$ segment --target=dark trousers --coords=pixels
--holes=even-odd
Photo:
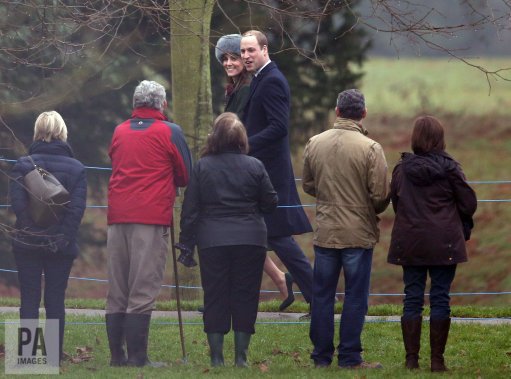
[[[257,317],[260,289],[266,252],[265,247],[243,245],[223,246],[199,250],[201,280],[204,291],[204,332],[209,333],[228,333],[231,328],[231,322],[234,331],[252,334],[256,332],[254,326]]]
[[[62,353],[65,319],[65,309],[64,300],[71,268],[75,257],[59,254],[40,252],[18,252],[14,254],[17,267],[21,298],[20,319],[38,319],[42,292],[42,286],[41,279],[44,272],[44,305],[46,312],[46,319],[59,319],[59,347],[60,353]]]
[[[298,286],[306,302],[310,304],[312,300],[312,288],[313,272],[311,264],[300,247],[291,235],[285,237],[272,237],[268,238],[268,244],[270,249],[273,250],[288,270],[292,276],[294,281]]]
[[[429,300],[431,309],[430,314],[431,319],[442,320],[446,319],[450,317],[450,298],[449,294],[452,282],[454,279],[457,265],[446,265],[444,266],[403,266],[403,279],[405,287],[404,290],[405,294],[403,310],[403,318],[407,319],[421,317],[423,310],[425,289],[428,272],[431,279],[431,284]]]

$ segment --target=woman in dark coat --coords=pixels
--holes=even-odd
[[[65,317],[64,299],[72,264],[78,253],[77,234],[85,208],[87,187],[85,168],[74,156],[71,148],[67,143],[67,126],[58,112],[51,111],[41,113],[35,123],[33,142],[29,149],[29,154],[34,163],[53,174],[70,194],[70,201],[56,223],[48,227],[39,227],[32,219],[29,212],[29,195],[24,185],[24,176],[35,168],[29,157],[25,156],[18,159],[11,172],[10,191],[12,209],[16,216],[15,232],[12,241],[13,252],[18,270],[21,300],[20,319],[38,319],[41,296],[41,278],[44,273],[44,305],[46,312],[46,319],[59,319],[59,359],[62,359],[62,352]]]
[[[233,112],[241,119],[250,94],[250,88],[251,76],[245,68],[240,55],[240,43],[242,36],[239,34],[230,34],[221,37],[218,41],[215,48],[215,55],[218,61],[224,68],[227,79],[227,84],[225,90],[225,112]],[[267,254],[264,267],[264,272],[268,275],[278,288],[283,300],[279,307],[279,311],[283,311],[293,303],[295,299],[292,287],[293,281],[291,274],[282,272]]]
[[[247,156],[248,144],[244,126],[235,114],[227,112],[217,117],[199,160],[194,168],[184,195],[181,218],[180,244],[192,250],[197,244],[199,252],[201,278],[204,291],[204,327],[210,348],[212,366],[224,365],[223,352],[224,335],[232,328],[234,333],[236,367],[247,366],[246,355],[251,335],[255,333],[254,325],[256,320],[263,267],[266,255],[267,232],[262,213],[270,213],[277,207],[278,199],[262,163],[257,159]]]
[[[458,263],[467,262],[467,254],[465,245],[466,233],[471,228],[464,228],[464,223],[471,223],[477,206],[476,194],[468,184],[458,162],[445,152],[444,131],[442,125],[435,117],[423,116],[416,119],[412,135],[412,149],[414,153],[403,153],[400,161],[394,169],[391,184],[391,194],[392,204],[396,215],[393,227],[388,262],[393,264],[402,265],[405,296],[401,323],[406,356],[406,367],[410,369],[418,368],[419,351],[425,288],[428,272],[431,279],[430,300],[430,325],[431,371],[447,371],[443,356],[450,326],[450,300],[449,293]]]

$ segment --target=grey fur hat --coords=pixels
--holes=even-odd
[[[218,41],[215,48],[215,56],[219,63],[222,63],[222,56],[227,53],[239,56],[241,55],[240,50],[240,44],[242,36],[239,34],[230,34],[221,37]]]

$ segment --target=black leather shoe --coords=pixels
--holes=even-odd
[[[279,307],[279,311],[283,311],[293,303],[295,299],[292,287],[293,285],[293,279],[290,273],[285,273],[286,287],[287,287],[288,295],[286,299],[281,303]]]

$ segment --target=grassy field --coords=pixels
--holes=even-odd
[[[361,88],[365,95],[369,112],[380,115],[395,116],[413,116],[420,112],[454,114],[461,116],[511,115],[511,59],[507,58],[483,59],[470,59],[468,65],[456,60],[425,58],[410,58],[394,59],[372,58],[367,61],[362,70],[365,74]],[[508,69],[499,73],[509,81],[491,75],[487,76],[474,66],[478,66],[488,71],[495,71],[501,69]]]
[[[61,376],[72,378],[192,378],[203,376],[221,378],[251,378],[255,377],[284,378],[427,378],[439,376],[429,372],[429,326],[424,322],[422,337],[421,368],[413,373],[404,368],[404,354],[399,323],[393,322],[371,322],[366,324],[363,334],[364,359],[370,361],[380,361],[384,366],[383,370],[361,371],[339,370],[334,364],[328,369],[314,369],[309,357],[311,350],[307,323],[273,324],[258,324],[250,346],[249,355],[250,369],[237,369],[232,367],[233,355],[232,333],[226,336],[224,352],[227,367],[214,369],[209,368],[209,351],[200,320],[187,320],[184,327],[187,364],[183,363],[178,327],[174,319],[154,319],[151,326],[149,354],[152,361],[166,361],[170,366],[164,369],[142,368],[110,368],[108,345],[103,319],[96,317],[68,316],[65,337],[65,350],[77,363],[66,362],[61,369]],[[511,374],[511,347],[510,343],[511,325],[457,324],[452,326],[446,350],[446,364],[451,370],[441,376],[451,378],[508,378]],[[6,314],[5,319],[16,318],[16,314]],[[4,371],[3,360],[0,364],[0,372]],[[0,337],[5,334],[0,329]]]

